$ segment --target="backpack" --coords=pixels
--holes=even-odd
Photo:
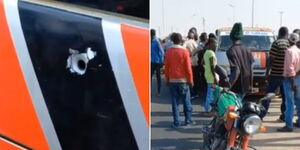
[[[216,101],[216,106],[217,114],[220,116],[224,116],[224,115],[226,111],[229,106],[233,105],[241,109],[242,105],[241,99],[236,96],[233,92],[225,90],[222,87],[218,86],[215,89],[215,91],[213,93],[214,100]]]

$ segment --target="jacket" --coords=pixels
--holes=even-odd
[[[152,39],[151,42],[151,63],[157,63],[161,64],[163,63],[164,53],[163,49],[158,39],[158,37],[157,39],[156,37]]]
[[[240,42],[241,41],[237,41],[237,42],[233,44],[231,48],[227,51],[227,56],[229,61],[230,67],[231,72],[229,78],[231,86],[232,86],[231,89],[233,92],[247,94],[245,93],[251,92],[252,89],[253,71],[252,65],[254,61],[253,57],[249,49],[243,46]]]
[[[192,66],[198,66],[198,57],[197,55],[199,50],[198,49],[198,45],[196,41],[192,39],[190,39],[186,41],[183,46],[187,49],[189,50],[191,58],[191,62]]]
[[[165,62],[165,76],[168,83],[170,82],[181,83],[185,83],[187,82],[193,84],[193,76],[192,71],[191,60],[190,55],[188,50],[183,47],[179,45],[174,45],[166,51]]]

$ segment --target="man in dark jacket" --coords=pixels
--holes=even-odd
[[[207,89],[207,85],[206,80],[204,76],[204,68],[202,64],[203,58],[204,53],[205,53],[206,46],[208,39],[207,34],[206,32],[202,32],[200,37],[200,41],[198,45],[198,49],[200,50],[198,53],[198,65],[199,69],[198,69],[200,73],[200,77],[199,81],[200,79],[199,88],[199,92],[201,92],[202,96],[200,97],[206,97]]]
[[[243,34],[242,24],[240,23],[235,23],[231,31],[230,36],[231,39],[233,44],[229,50],[227,51],[227,55],[230,65],[230,71],[231,69],[230,78],[231,90],[236,93],[243,99],[246,94],[252,90],[253,71],[252,64],[254,60],[252,55],[249,49],[244,46],[243,45],[241,41]]]

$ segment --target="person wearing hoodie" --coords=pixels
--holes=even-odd
[[[252,65],[254,61],[253,57],[249,49],[243,45],[241,41],[243,37],[243,33],[242,24],[240,23],[235,23],[231,31],[230,36],[231,39],[233,44],[226,53],[229,61],[230,67],[231,72],[229,77],[230,81],[231,89],[233,92],[237,93],[240,98],[243,99],[246,94],[252,91],[253,70]]]

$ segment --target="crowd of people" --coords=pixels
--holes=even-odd
[[[168,38],[161,40],[157,37],[154,29],[151,29],[151,78],[156,73],[157,85],[156,96],[160,96],[161,86],[161,70],[164,66],[165,79],[171,94],[172,109],[173,115],[173,128],[195,124],[192,118],[192,105],[191,100],[199,97],[201,91],[205,91],[205,100],[203,116],[209,117],[213,115],[211,104],[213,101],[213,91],[212,86],[224,82],[223,86],[229,87],[231,91],[235,92],[237,96],[243,100],[247,93],[251,93],[252,89],[253,75],[253,67],[254,59],[248,47],[243,45],[242,41],[243,37],[243,28],[241,23],[235,23],[230,33],[230,38],[232,41],[232,46],[226,52],[230,67],[229,77],[222,67],[217,65],[217,58],[215,52],[217,48],[217,34],[210,33],[208,37],[204,31],[199,37],[197,31],[194,27],[189,30],[185,41],[180,33],[171,33]],[[281,109],[281,114],[277,121],[285,122],[285,126],[277,130],[280,132],[292,132],[294,127],[300,127],[300,43],[299,39],[300,35],[300,29],[295,29],[290,35],[287,27],[280,27],[278,34],[278,38],[272,44],[270,51],[270,55],[267,63],[270,64],[266,71],[268,83],[266,89],[266,93],[274,93],[280,88],[282,100]],[[180,120],[178,107],[181,100],[182,100],[184,108],[185,121],[183,124]],[[271,101],[263,101],[262,104],[268,112]],[[296,123],[293,123],[295,104],[298,116]],[[266,112],[263,117],[267,114]]]

